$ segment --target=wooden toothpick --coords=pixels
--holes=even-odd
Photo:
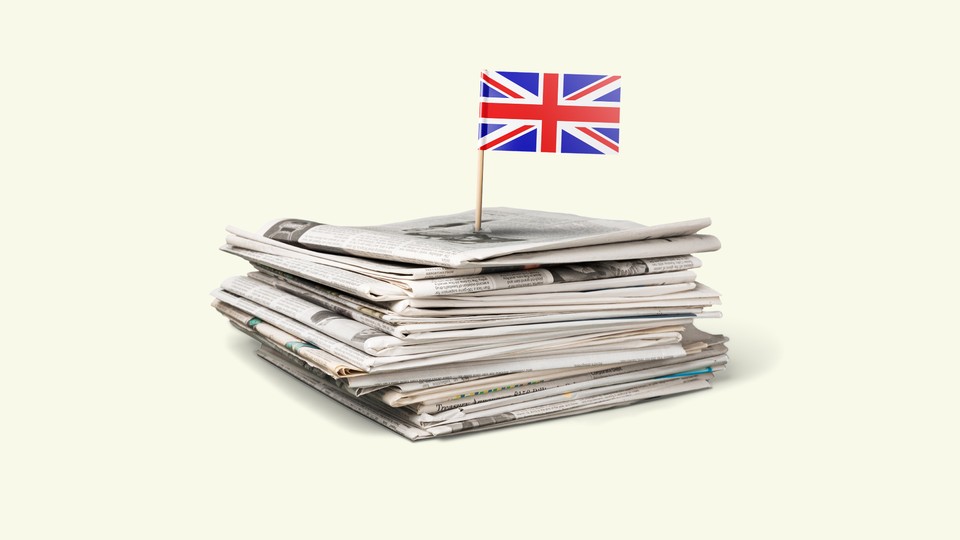
[[[478,150],[478,167],[477,180],[476,203],[475,226],[475,232],[479,232],[481,229],[482,205],[483,179],[483,172],[484,150]]]

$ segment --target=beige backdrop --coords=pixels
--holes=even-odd
[[[93,2],[6,2],[0,9],[0,175],[2,179],[4,360],[0,388],[3,439],[0,536],[12,538],[345,537],[376,538],[543,537],[955,537],[957,392],[954,388],[957,241],[952,233],[960,140],[958,11],[954,2],[491,2],[470,5],[447,2]],[[478,72],[483,69],[622,74],[622,154],[613,157],[487,153],[485,203],[655,223],[708,216],[725,247],[704,257],[701,280],[723,292],[725,318],[703,327],[730,335],[731,363],[713,390],[657,403],[457,438],[412,444],[326,399],[254,357],[255,343],[235,334],[209,306],[208,294],[224,277],[247,271],[246,263],[217,251],[228,223],[252,229],[273,217],[302,217],[338,224],[374,224],[473,208]]]

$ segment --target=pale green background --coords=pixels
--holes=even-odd
[[[954,2],[435,2],[96,2],[5,2],[0,9],[0,176],[2,180],[4,360],[0,385],[3,443],[0,470],[0,535],[8,538],[353,537],[372,538],[543,537],[955,537],[957,442],[955,233],[960,107],[958,11]],[[623,75],[622,155],[610,157],[488,153],[485,203],[655,223],[709,216],[724,248],[704,257],[701,280],[723,292],[725,318],[703,327],[730,335],[731,365],[713,390],[657,403],[471,436],[412,444],[326,399],[255,358],[253,342],[235,334],[209,306],[208,291],[248,266],[218,250],[228,223],[253,229],[272,217],[303,217],[339,224],[374,224],[473,208],[478,75],[481,68]]]

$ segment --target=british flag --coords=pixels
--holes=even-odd
[[[611,154],[619,152],[620,76],[497,71],[482,71],[481,76],[479,150],[503,150],[507,151]]]

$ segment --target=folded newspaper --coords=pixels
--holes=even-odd
[[[235,328],[261,343],[257,355],[348,407],[413,440],[477,431],[623,406],[710,387],[712,379],[727,363],[725,336],[706,334],[693,326],[697,318],[719,317],[720,293],[695,280],[701,262],[694,254],[720,249],[719,240],[699,232],[710,224],[709,218],[646,227],[636,223],[529,210],[486,208],[480,232],[474,229],[473,211],[377,226],[338,226],[297,219],[274,220],[255,233],[231,227],[222,250],[247,260],[253,268],[247,275],[229,277],[212,293],[214,306]]]

